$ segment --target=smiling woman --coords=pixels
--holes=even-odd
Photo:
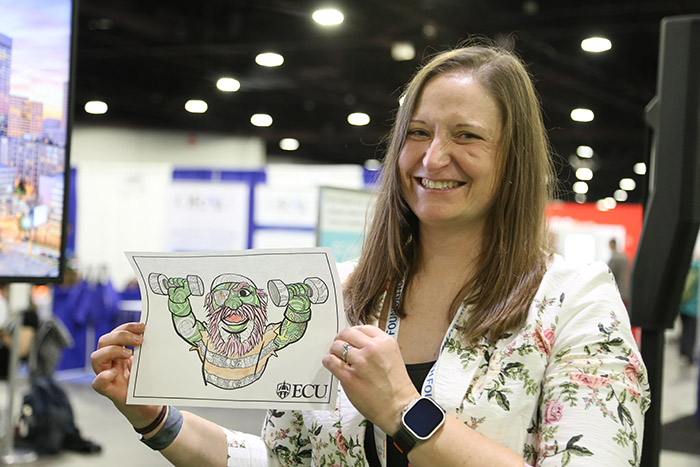
[[[649,403],[646,376],[621,297],[605,263],[577,269],[549,251],[544,209],[555,180],[547,138],[535,89],[522,62],[512,52],[488,44],[466,46],[435,55],[408,83],[389,140],[380,191],[359,261],[339,267],[346,279],[342,288],[349,326],[338,333],[322,363],[342,384],[335,411],[269,411],[261,437],[227,430],[191,414],[177,417],[183,428],[177,432],[155,428],[151,444],[175,464],[282,465],[490,466],[569,466],[586,457],[586,465],[639,465],[644,413]],[[247,317],[244,310],[256,296],[244,280],[225,278],[211,287],[223,322],[220,332],[232,340]],[[305,283],[268,288],[273,304],[289,293],[287,309],[275,344],[281,348],[290,336],[297,338],[310,314],[310,295],[304,292]],[[110,386],[111,371],[103,370],[95,380],[95,387],[112,399],[132,423],[147,425],[157,417],[159,407],[130,408],[124,405],[124,380],[117,389]],[[93,356],[94,368],[113,368],[117,348],[136,341],[143,328],[135,325],[109,333]],[[196,342],[206,358],[215,353],[203,327]],[[205,361],[205,371],[232,373],[216,363]],[[170,311],[185,316],[186,306],[177,303]]]

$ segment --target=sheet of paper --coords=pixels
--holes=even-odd
[[[335,335],[345,323],[341,287],[333,256],[329,248],[307,248],[303,249],[168,253],[126,253],[138,279],[142,300],[141,322],[146,324],[143,345],[135,349],[127,399],[127,404],[164,404],[240,408],[333,409],[337,393],[337,380],[322,366],[321,359],[328,351]]]

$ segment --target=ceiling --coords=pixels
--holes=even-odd
[[[611,196],[624,176],[638,181],[627,202],[644,202],[647,177],[633,174],[633,164],[649,159],[643,109],[655,93],[660,18],[682,14],[700,14],[700,1],[664,0],[653,1],[471,0],[337,0],[332,4],[343,12],[346,20],[339,26],[327,29],[312,22],[311,12],[327,4],[320,0],[192,0],[80,0],[77,43],[75,123],[218,132],[226,135],[257,136],[265,140],[269,159],[318,163],[364,163],[367,159],[381,158],[383,137],[389,129],[401,88],[426,55],[451,47],[472,34],[482,34],[501,42],[511,42],[529,66],[542,100],[545,121],[558,160],[562,199],[573,200],[572,183],[576,181],[571,164],[583,163],[573,155],[578,145],[592,146],[595,158],[582,162],[591,164],[595,174],[589,184],[588,201]],[[612,41],[612,51],[599,54],[583,53],[579,42],[592,35],[604,35]],[[400,62],[391,59],[390,49],[395,41],[410,41],[416,49],[416,59]],[[281,67],[265,68],[254,64],[256,54],[267,51],[279,52],[286,59]],[[242,85],[237,93],[223,93],[214,86],[220,76],[236,77]],[[95,98],[109,103],[109,113],[91,116],[82,110],[84,103]],[[571,121],[570,111],[578,106],[593,109],[597,118],[587,124]],[[252,127],[249,115],[259,112],[269,113],[275,121],[269,128]],[[183,104],[191,98],[206,100],[209,110],[203,114],[189,114]],[[368,126],[354,127],[346,122],[347,115],[360,110],[371,116]],[[297,138],[302,146],[292,153],[279,150],[278,141],[286,137]]]

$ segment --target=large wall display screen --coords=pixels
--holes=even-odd
[[[70,99],[75,11],[74,0],[0,0],[0,281],[53,282],[60,280],[64,262],[64,251],[68,156],[71,115]]]

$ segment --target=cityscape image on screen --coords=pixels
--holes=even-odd
[[[71,43],[73,12],[72,0],[0,0],[0,113],[0,278],[55,278],[60,275],[61,255],[63,250],[64,198],[66,191],[67,149],[69,126],[69,96],[71,68]]]

